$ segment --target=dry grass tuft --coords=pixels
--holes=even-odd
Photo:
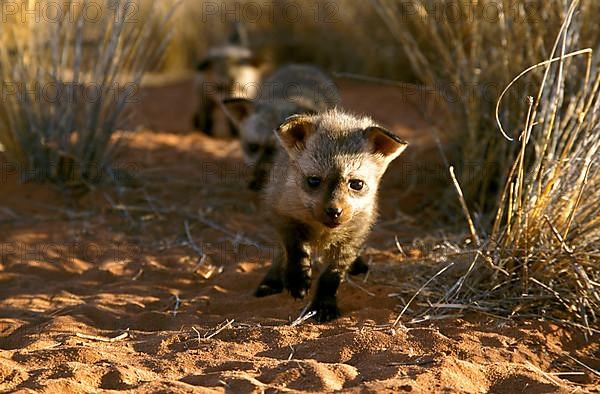
[[[545,70],[537,98],[529,97],[525,124],[518,137],[519,148],[508,175],[490,238],[489,247],[497,267],[509,273],[507,279],[517,279],[505,289],[515,295],[521,294],[525,305],[519,305],[520,310],[534,308],[540,315],[546,310],[561,310],[560,317],[577,320],[586,326],[600,323],[600,247],[600,164],[598,160],[600,152],[600,72],[591,49],[570,48],[578,44],[575,31],[569,29],[579,1],[573,1],[548,60],[537,65]],[[500,277],[493,277],[490,286],[499,284]]]
[[[501,133],[513,146],[508,157],[499,151],[491,152],[490,164],[508,161],[509,167],[500,166],[499,170],[506,171],[492,228],[484,243],[474,251],[471,261],[462,261],[459,279],[446,277],[445,285],[439,286],[433,297],[437,299],[423,315],[428,316],[443,316],[451,311],[470,309],[497,315],[547,318],[584,328],[589,334],[600,332],[600,162],[600,73],[598,53],[585,46],[581,27],[590,6],[574,1],[562,13],[564,17],[544,62],[534,61],[508,83],[506,89],[499,93],[497,118]],[[541,75],[535,80],[539,90],[535,97],[528,97],[523,113],[523,126],[519,129],[513,116],[503,116],[509,92],[521,84],[521,79],[537,72]],[[508,104],[509,108],[523,104],[523,99]],[[494,106],[487,103],[484,111],[492,114]],[[482,137],[487,130],[471,129]],[[515,90],[524,98],[522,87]],[[471,235],[477,239],[471,224]],[[470,217],[463,200],[466,216]]]
[[[3,82],[3,99],[0,108],[0,141],[9,160],[16,165],[25,180],[53,181],[64,186],[90,185],[99,182],[111,173],[110,164],[118,146],[114,138],[119,122],[123,120],[127,105],[134,99],[143,73],[158,61],[168,39],[170,13],[151,19],[152,23],[136,23],[131,19],[137,15],[138,5],[130,0],[102,2],[66,2],[59,17],[15,19],[4,25],[0,53],[0,72]],[[100,15],[83,12],[90,5],[101,8]],[[143,10],[146,16],[151,17],[159,14],[152,8]]]
[[[439,91],[449,100],[457,116],[458,128],[463,131],[456,145],[458,153],[455,159],[458,177],[463,184],[466,198],[479,212],[493,212],[512,163],[513,154],[520,148],[515,144],[507,144],[496,131],[493,108],[500,93],[513,77],[527,67],[547,57],[567,11],[562,1],[524,2],[515,0],[466,2],[454,0],[420,0],[416,1],[370,0],[388,27],[391,34],[402,47],[413,70],[422,83]],[[582,47],[597,47],[600,27],[594,20],[600,13],[600,2],[584,1],[579,5],[576,20],[572,22],[568,45],[576,43]],[[503,103],[500,118],[502,124],[516,127],[527,114],[521,100],[538,86],[543,77],[540,73],[532,73],[513,87]],[[567,94],[572,91],[568,85]]]

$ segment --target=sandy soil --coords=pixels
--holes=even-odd
[[[591,367],[600,368],[599,337],[586,338],[579,332],[545,322],[508,320],[484,315],[468,315],[417,324],[409,323],[419,306],[411,307],[395,330],[389,328],[404,304],[389,294],[399,294],[406,301],[422,283],[420,257],[426,252],[422,240],[435,233],[435,221],[428,216],[425,196],[440,192],[440,166],[427,126],[412,98],[398,89],[345,81],[341,83],[346,107],[372,115],[411,142],[411,151],[390,169],[382,188],[381,219],[369,241],[366,256],[371,259],[371,273],[342,286],[339,297],[343,318],[325,325],[308,321],[291,326],[305,304],[284,294],[262,299],[252,298],[252,292],[267,268],[272,244],[255,195],[245,188],[248,174],[241,161],[237,142],[211,139],[202,135],[144,131],[128,138],[121,165],[131,175],[122,179],[123,188],[101,188],[75,202],[48,186],[18,183],[14,171],[3,161],[0,190],[0,391],[87,392],[114,390],[149,392],[295,392],[299,391],[398,392],[599,392],[600,379],[566,356],[566,352]],[[162,123],[191,118],[171,109],[176,103],[168,102]],[[396,249],[395,235],[404,247],[405,256]],[[186,99],[171,92],[169,97]]]

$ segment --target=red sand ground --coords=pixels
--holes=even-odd
[[[565,356],[565,351],[597,370],[600,366],[600,349],[597,336],[586,341],[581,333],[547,323],[507,320],[478,315],[410,325],[412,307],[403,319],[406,324],[394,332],[382,327],[396,318],[400,301],[389,297],[390,292],[411,296],[404,283],[419,287],[409,268],[422,252],[411,240],[429,235],[419,203],[425,194],[439,193],[440,182],[436,181],[436,154],[426,125],[415,108],[397,89],[342,82],[346,107],[372,115],[413,143],[408,154],[391,168],[382,187],[382,219],[370,239],[367,254],[373,258],[371,275],[353,280],[365,289],[343,284],[339,298],[343,318],[325,325],[307,321],[296,327],[289,326],[305,304],[285,294],[257,300],[251,294],[269,264],[270,231],[261,218],[257,197],[245,188],[247,177],[237,142],[216,140],[197,134],[141,132],[129,138],[121,165],[139,180],[120,190],[97,190],[75,204],[48,186],[17,183],[13,172],[5,165],[0,190],[0,391],[87,392],[114,390],[150,392],[282,392],[342,390],[352,392],[598,392],[600,380]],[[182,122],[177,100],[165,102],[165,121]],[[210,257],[199,267],[199,257],[187,241],[186,222],[197,249],[201,249]],[[127,337],[111,342],[82,338],[78,334],[115,337],[125,332]],[[222,267],[222,272],[204,280],[206,264]],[[412,258],[402,258],[395,247],[396,234]],[[584,372],[580,375],[557,375],[556,372]],[[216,330],[227,321],[234,321],[221,331]]]

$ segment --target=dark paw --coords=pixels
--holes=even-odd
[[[275,294],[281,293],[283,290],[283,284],[280,280],[268,278],[265,278],[260,284],[254,293],[255,297],[264,297]]]
[[[304,271],[300,269],[288,269],[286,273],[286,287],[291,295],[296,299],[301,299],[305,297],[308,293],[310,289],[311,285],[311,280],[310,271]]]
[[[366,274],[368,272],[369,268],[368,264],[365,263],[361,256],[358,256],[351,265],[348,271],[348,274],[354,276],[362,274]]]
[[[263,183],[259,180],[254,179],[250,181],[248,185],[248,188],[253,191],[261,191],[263,187]]]
[[[313,316],[315,320],[320,323],[325,323],[337,319],[341,314],[339,308],[337,307],[337,303],[335,299],[330,299],[322,301],[314,301],[309,310],[317,313]]]

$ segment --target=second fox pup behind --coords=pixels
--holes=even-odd
[[[223,101],[224,108],[227,114],[239,130],[243,155],[246,162],[252,169],[253,175],[249,187],[257,191],[262,189],[269,175],[278,147],[273,131],[287,118],[292,115],[322,112],[339,104],[340,98],[334,82],[320,69],[312,65],[290,64],[282,67],[262,83],[258,96],[255,100],[232,98]]]
[[[401,154],[408,144],[394,134],[379,126],[368,117],[356,117],[334,109],[317,115],[298,115],[290,117],[277,129],[276,134],[284,151],[279,153],[264,193],[265,206],[272,211],[273,224],[279,236],[279,246],[270,269],[256,291],[256,296],[260,297],[282,292],[286,288],[294,298],[304,298],[311,286],[311,255],[314,250],[322,254],[326,267],[320,276],[309,311],[315,311],[315,318],[320,322],[331,321],[340,315],[336,299],[336,292],[347,271],[358,256],[377,216],[377,194],[380,180],[390,162]]]

